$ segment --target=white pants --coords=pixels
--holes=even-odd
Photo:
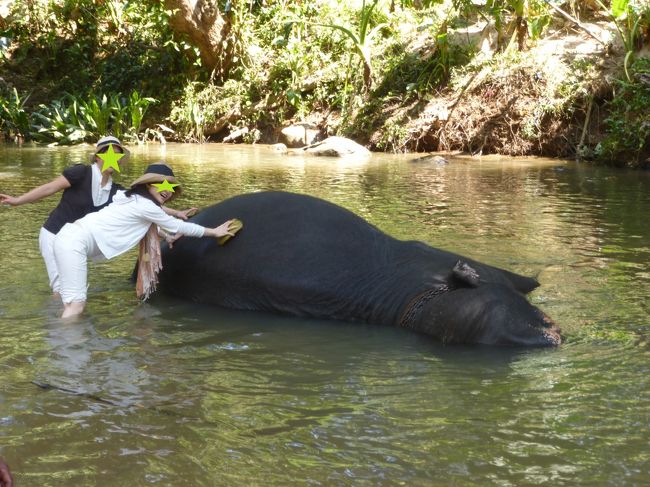
[[[54,255],[59,274],[59,292],[64,303],[79,302],[85,302],[87,297],[87,258],[102,256],[92,235],[78,223],[67,223],[58,233],[54,241]]]
[[[39,236],[39,248],[44,260],[49,279],[49,284],[54,294],[55,293],[59,293],[60,289],[60,283],[58,270],[54,254],[54,242],[56,235],[42,227]]]

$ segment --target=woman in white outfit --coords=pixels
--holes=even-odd
[[[125,154],[118,162],[120,168],[128,160],[129,152],[115,136],[104,136],[97,143],[90,164],[78,164],[68,167],[55,179],[16,197],[0,193],[0,204],[16,206],[35,202],[61,191],[62,195],[59,203],[50,214],[40,231],[39,238],[39,247],[45,263],[51,289],[55,296],[59,291],[59,274],[54,256],[53,247],[56,235],[66,223],[70,223],[92,212],[98,211],[110,204],[118,190],[126,189],[113,181],[114,170],[112,166],[104,169],[104,162],[100,155],[107,152],[112,145],[113,152]],[[164,207],[166,213],[185,220],[195,212],[195,208],[182,211]]]
[[[153,184],[166,182],[173,184],[177,182],[170,167],[163,163],[157,163],[148,166],[144,175],[133,182],[130,190],[117,192],[111,204],[97,212],[91,213],[73,223],[67,223],[57,234],[54,244],[54,254],[60,277],[60,293],[64,306],[63,318],[80,314],[85,307],[87,287],[87,257],[97,260],[110,259],[127,251],[141,242],[140,266],[153,267],[148,277],[154,283],[145,284],[145,296],[151,291],[151,284],[155,287],[155,275],[161,267],[159,246],[156,225],[169,233],[184,235],[192,237],[220,237],[233,234],[229,229],[232,219],[215,228],[208,228],[178,219],[166,214],[161,207],[182,191],[179,185],[172,191],[160,189]]]

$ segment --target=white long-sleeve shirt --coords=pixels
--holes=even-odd
[[[204,235],[205,227],[178,219],[168,215],[158,206],[150,200],[138,195],[126,196],[124,191],[118,191],[114,197],[112,203],[98,212],[91,213],[75,222],[80,225],[92,235],[100,251],[106,259],[115,257],[127,251],[137,244],[145,235],[151,224],[156,224],[168,232],[181,234],[193,237],[200,237]]]

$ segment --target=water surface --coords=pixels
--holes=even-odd
[[[530,298],[561,325],[568,341],[556,351],[442,346],[409,331],[355,324],[316,321],[195,306],[164,298],[140,306],[128,279],[135,257],[134,252],[91,268],[88,310],[78,323],[62,323],[57,317],[61,307],[50,296],[37,242],[39,228],[58,197],[18,208],[0,207],[0,454],[11,464],[20,485],[393,485],[648,485],[650,481],[650,348],[650,175],[540,159],[453,159],[448,166],[410,162],[413,156],[375,155],[364,162],[279,156],[264,146],[173,145],[133,148],[132,160],[119,179],[128,183],[149,163],[163,159],[171,163],[186,189],[178,207],[203,206],[235,194],[271,189],[308,193],[343,205],[397,238],[418,240],[537,278],[543,284]],[[66,165],[89,159],[90,148],[0,147],[0,193],[18,194],[57,176]],[[45,391],[33,382],[59,387]]]

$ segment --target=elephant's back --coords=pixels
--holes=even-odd
[[[230,198],[205,209],[191,220],[199,225],[214,227],[228,219],[237,218],[243,221],[248,236],[272,235],[274,240],[285,238],[290,242],[303,237],[314,240],[320,237],[334,238],[353,233],[358,237],[381,232],[363,219],[346,209],[324,200],[306,195],[275,191],[244,194]]]
[[[353,213],[339,206],[311,196],[282,192],[261,192],[236,196],[204,209],[190,221],[208,227],[215,227],[229,219],[236,218],[242,221],[243,229],[225,245],[219,246],[215,239],[199,239],[183,238],[175,244],[173,250],[163,249],[162,290],[203,301],[228,304],[229,296],[249,296],[264,288],[266,295],[271,292],[281,293],[285,296],[298,295],[302,300],[317,299],[332,299],[350,293],[350,287],[360,280],[364,280],[390,263],[397,241]]]

